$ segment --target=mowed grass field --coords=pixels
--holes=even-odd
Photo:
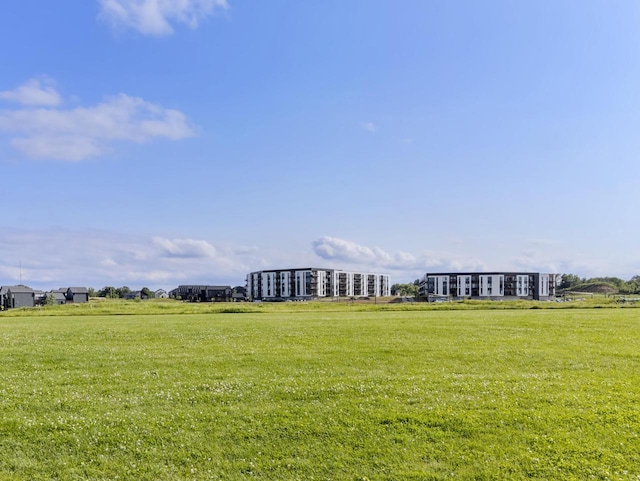
[[[121,315],[73,315],[72,310],[51,311],[46,315],[0,316],[0,480],[170,480],[249,479],[282,480],[576,479],[640,480],[640,309],[415,310],[411,311],[304,308],[288,305],[252,312],[150,313]]]

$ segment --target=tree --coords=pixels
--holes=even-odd
[[[408,284],[395,284],[391,286],[391,295],[407,296],[409,297],[418,295],[418,286],[413,283]]]
[[[116,289],[116,291],[117,297],[122,298],[124,298],[126,294],[127,294],[132,291],[131,290],[128,286],[123,286]]]
[[[640,275],[635,275],[637,276],[633,276],[630,280],[625,282],[625,287],[621,290],[626,293],[632,294],[636,294],[640,293]]]
[[[114,298],[118,297],[118,295],[115,288],[111,286],[105,286],[104,288],[99,291],[98,292],[98,296],[101,297],[110,298]]]
[[[55,306],[56,304],[56,300],[54,295],[52,294],[54,293],[49,293],[46,297],[45,301],[45,305],[50,306]]]
[[[560,289],[567,289],[582,283],[584,282],[579,276],[572,274],[563,274],[562,276],[562,280],[560,284]]]
[[[155,294],[146,287],[143,287],[141,290],[141,298],[144,299],[151,299],[155,297]]]

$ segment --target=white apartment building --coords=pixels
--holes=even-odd
[[[353,272],[334,269],[314,268],[305,268],[266,270],[249,273],[246,278],[247,286],[247,295],[254,300],[272,300],[305,299],[332,297],[379,297],[390,296],[390,280],[387,274],[360,272]]]
[[[546,300],[555,297],[555,291],[557,275],[544,273],[510,272],[492,272],[488,273],[426,273],[420,281],[419,292],[421,296],[433,298],[444,297],[458,298],[511,299],[517,298],[524,299]]]

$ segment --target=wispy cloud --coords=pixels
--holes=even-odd
[[[197,28],[201,21],[212,14],[217,10],[225,10],[229,8],[227,0],[98,0],[100,8],[100,17],[116,29],[132,29],[146,35],[159,36],[171,35],[174,31],[173,24],[177,23],[185,25],[192,29]]]
[[[34,78],[28,80],[26,83],[12,90],[6,91],[0,91],[0,99],[6,100],[28,106],[57,106],[62,102],[60,94],[56,90],[51,79],[46,78],[40,79]]]
[[[50,289],[72,284],[98,288],[108,285],[117,286],[127,285],[133,288],[150,287],[172,288],[179,284],[200,283],[243,285],[246,273],[262,269],[317,265],[320,259],[323,267],[385,272],[391,273],[392,282],[409,281],[420,277],[427,272],[452,272],[492,270],[527,270],[557,273],[575,273],[581,276],[609,275],[613,266],[603,259],[581,259],[577,262],[556,253],[554,257],[530,252],[517,256],[508,256],[498,264],[492,262],[488,265],[477,258],[442,252],[407,253],[402,251],[390,252],[343,239],[325,236],[312,243],[312,249],[269,248],[264,246],[240,248],[232,241],[226,243],[194,238],[169,238],[162,235],[142,236],[102,230],[73,230],[57,228],[21,229],[3,226],[0,241],[0,285],[12,285],[21,282],[35,288]],[[625,265],[614,266],[631,277],[640,264],[638,257],[624,260]]]
[[[114,142],[123,141],[145,143],[157,138],[179,140],[196,135],[185,115],[177,110],[167,109],[137,97],[121,94],[107,98],[97,105],[85,107],[62,108],[59,94],[50,86],[43,90],[36,81],[32,79],[14,91],[4,92],[3,99],[20,101],[25,107],[13,110],[0,110],[0,130],[17,135],[11,139],[11,147],[28,157],[39,159],[53,159],[67,161],[79,161],[100,156],[108,152]]]
[[[0,285],[11,285],[21,281],[31,287],[50,288],[76,284],[98,288],[108,285],[138,287],[142,286],[171,288],[181,283],[226,283],[236,285],[243,283],[245,275],[260,260],[255,256],[239,255],[225,246],[216,246],[204,239],[169,239],[162,236],[142,237],[101,230],[72,230],[55,228],[39,229],[19,229],[3,228],[3,234],[0,238],[0,251],[4,253],[0,260]]]
[[[216,257],[217,252],[215,247],[206,241],[202,240],[184,239],[174,239],[172,240],[159,237],[154,237],[152,240],[153,244],[161,249],[162,254],[167,257],[198,258],[212,258]]]
[[[593,258],[575,260],[571,255],[549,248],[556,243],[550,240],[533,239],[523,244],[533,244],[539,248],[524,249],[518,254],[514,255],[504,252],[491,251],[476,257],[463,246],[468,244],[462,240],[451,240],[451,245],[455,248],[455,252],[432,252],[410,253],[401,251],[389,252],[377,247],[365,246],[352,241],[329,236],[325,236],[312,243],[314,254],[320,258],[331,263],[330,267],[349,268],[369,270],[384,270],[392,273],[392,278],[410,279],[419,277],[428,272],[511,271],[522,271],[560,273],[576,273],[582,276],[606,275],[613,269],[617,272],[625,272],[632,273],[637,271],[638,258],[626,259],[626,264],[613,267],[603,259]]]

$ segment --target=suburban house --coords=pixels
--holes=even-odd
[[[64,304],[67,302],[66,290],[62,289],[57,289],[59,290],[54,290],[48,293],[48,295],[52,295],[55,300],[55,304],[59,305]]]
[[[169,297],[167,292],[163,289],[159,289],[154,292],[155,299],[165,299]]]
[[[231,286],[190,285],[181,285],[169,292],[169,297],[182,300],[194,302],[229,302],[232,298],[232,291]]]
[[[420,281],[419,290],[419,295],[430,300],[436,300],[445,298],[460,299],[468,298],[473,299],[522,299],[545,300],[554,298],[557,278],[557,274],[521,272],[496,272],[472,273],[426,273]]]
[[[264,270],[247,274],[247,296],[254,300],[306,300],[330,297],[377,297],[390,295],[390,284],[389,275],[385,274],[358,272],[352,272],[340,270],[308,267],[308,268]]]
[[[61,288],[47,292],[41,291],[37,291],[25,286],[2,286],[0,289],[0,309],[8,309],[22,307],[33,307],[46,304],[48,296],[52,296],[55,300],[55,304],[76,303],[87,303],[89,299],[88,288],[78,287]]]
[[[84,303],[89,301],[89,292],[87,288],[83,287],[69,287],[66,291],[66,296],[67,302],[80,303]]]
[[[242,286],[237,286],[233,288],[232,295],[232,300],[235,302],[243,302],[247,300],[247,291],[246,287]]]
[[[35,307],[35,291],[32,289],[25,286],[2,286],[0,289],[0,308],[7,309],[25,307]]]

